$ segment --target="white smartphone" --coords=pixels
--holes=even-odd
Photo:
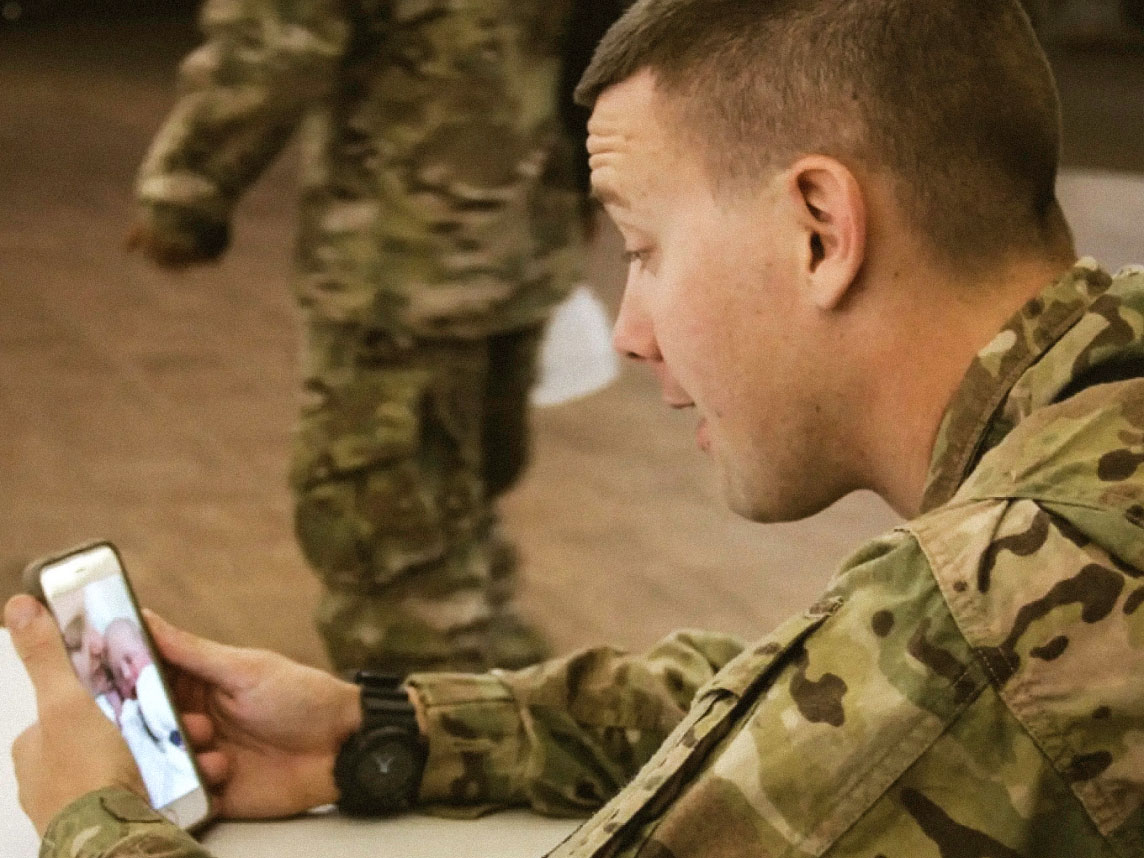
[[[178,826],[190,830],[210,819],[210,801],[163,675],[157,653],[141,615],[118,553],[108,541],[85,545],[34,563],[26,572],[29,585],[47,603],[57,622],[76,673],[106,716],[119,727],[138,765],[153,808]]]

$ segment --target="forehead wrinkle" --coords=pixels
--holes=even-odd
[[[674,113],[673,98],[659,87],[654,73],[645,70],[604,91],[597,100],[587,125],[587,144],[593,196],[601,201],[613,216],[639,212],[646,217],[657,213],[646,210],[649,198],[676,193],[675,180],[680,169],[690,172],[696,157],[663,120]]]
[[[600,133],[598,123],[596,129],[590,128],[587,145],[591,175],[591,194],[605,206],[612,205],[629,208],[631,202],[618,186],[624,174],[622,164],[623,160],[631,158],[633,135],[614,125],[604,133]]]

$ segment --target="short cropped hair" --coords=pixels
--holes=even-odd
[[[1062,237],[1072,244],[1054,192],[1061,136],[1059,103],[1051,70],[1018,0],[638,0],[603,38],[575,93],[578,102],[590,108],[602,91],[647,68],[685,140],[699,148],[716,191],[746,186],[804,154],[822,154],[892,174],[904,214],[945,262],[976,267],[1005,258],[1012,251],[1060,246]]]

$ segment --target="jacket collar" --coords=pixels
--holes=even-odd
[[[1140,338],[1119,316],[1119,301],[1102,301],[1113,281],[1091,258],[1084,258],[1020,309],[972,361],[941,422],[930,462],[921,511],[925,513],[949,501],[983,455],[1029,413],[1054,401],[1062,391],[1103,356],[1102,347],[1117,348]]]

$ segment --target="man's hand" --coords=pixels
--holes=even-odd
[[[186,222],[178,232],[168,235],[142,220],[132,224],[125,238],[125,246],[128,251],[140,251],[153,263],[162,269],[178,271],[192,265],[215,262],[229,245],[229,230],[226,224],[203,220],[184,213],[182,217]]]
[[[111,786],[123,786],[146,799],[147,794],[138,769],[125,741],[78,680],[66,653],[57,626],[48,611],[33,597],[19,594],[7,602],[4,615],[15,649],[22,661],[35,690],[39,720],[16,738],[11,751],[19,787],[19,801],[41,836],[57,812],[88,792]]]
[[[146,612],[149,627],[165,661],[170,664],[175,696],[203,775],[215,796],[219,815],[231,818],[267,818],[289,816],[335,800],[339,797],[332,777],[335,757],[345,739],[360,726],[360,696],[357,686],[268,651],[225,646],[177,629],[151,612]]]

